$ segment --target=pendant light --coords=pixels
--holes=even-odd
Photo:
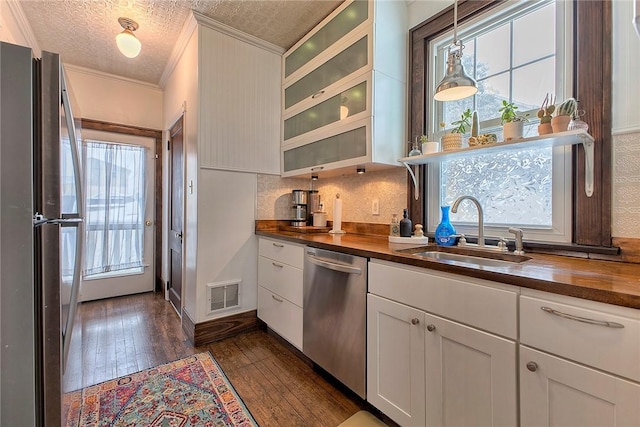
[[[454,30],[453,41],[448,50],[447,69],[444,77],[436,88],[435,92],[434,99],[438,101],[452,101],[462,99],[473,95],[478,91],[475,80],[466,74],[461,62],[462,54],[464,47],[462,41],[457,39],[457,10],[458,0],[454,1]]]
[[[128,58],[135,58],[141,52],[141,43],[132,32],[138,29],[138,24],[129,18],[121,17],[117,20],[124,29],[124,30],[116,36],[116,43],[121,53]]]

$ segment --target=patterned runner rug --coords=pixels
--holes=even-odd
[[[64,395],[64,411],[67,415],[66,427],[103,426],[145,426],[172,427],[195,426],[226,426],[257,427],[257,424],[213,357],[207,351],[189,357],[82,389]]]

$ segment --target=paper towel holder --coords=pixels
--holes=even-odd
[[[333,228],[327,233],[337,235],[346,234],[346,232],[341,229],[342,222],[341,217],[342,219],[342,201],[338,192],[334,200],[333,219],[333,225],[332,223]]]

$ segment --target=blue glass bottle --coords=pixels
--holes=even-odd
[[[450,246],[455,245],[456,237],[451,237],[456,234],[456,232],[450,221],[449,216],[450,206],[441,206],[442,218],[440,223],[437,227],[435,231],[435,240],[438,245],[446,246]]]

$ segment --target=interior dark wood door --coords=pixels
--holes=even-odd
[[[170,204],[170,213],[169,223],[170,227],[169,238],[170,263],[169,286],[169,299],[181,316],[182,283],[183,235],[184,201],[184,184],[183,163],[184,155],[183,132],[183,116],[170,128],[170,138],[169,142],[171,167],[170,186],[170,192],[169,196]]]

